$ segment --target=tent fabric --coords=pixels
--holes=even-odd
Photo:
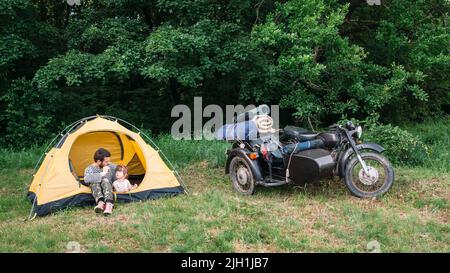
[[[116,164],[122,164],[128,166],[131,175],[144,175],[137,188],[124,195],[120,193],[116,195],[118,201],[139,201],[156,198],[165,195],[177,195],[184,191],[174,173],[164,162],[157,151],[147,144],[140,135],[124,127],[116,121],[112,121],[101,117],[86,121],[74,131],[64,135],[57,145],[48,152],[34,176],[30,186],[28,196],[33,203],[36,198],[35,206],[37,215],[45,215],[55,210],[70,206],[92,204],[93,200],[90,188],[79,182],[83,180],[84,169],[93,162],[93,153],[101,147],[111,151],[111,161]]]
[[[80,206],[95,205],[95,201],[92,194],[83,193],[81,194],[77,194],[72,196],[47,203],[42,205],[38,205],[35,207],[35,211],[38,216],[46,215],[66,208]],[[174,196],[179,194],[183,192],[183,189],[180,185],[179,187],[158,189],[139,192],[127,194],[114,194],[115,201],[120,203],[142,201],[148,200],[155,199],[166,196]],[[35,195],[33,192],[28,192],[28,199],[32,202],[34,201]]]

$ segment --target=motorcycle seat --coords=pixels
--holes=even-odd
[[[299,140],[300,141],[306,141],[315,139],[318,135],[319,134],[314,132],[306,129],[294,126],[286,126],[283,130],[284,137],[285,136],[289,138],[294,138]]]

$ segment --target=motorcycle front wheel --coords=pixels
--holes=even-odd
[[[360,198],[371,198],[380,196],[388,191],[392,187],[394,179],[394,171],[392,165],[385,157],[380,154],[371,152],[362,152],[360,155],[368,167],[368,172],[365,172],[357,157],[355,156],[349,161],[346,167],[345,178],[345,184],[352,194]]]
[[[252,171],[247,163],[243,158],[236,156],[231,160],[230,165],[230,171],[229,171],[233,186],[235,190],[244,195],[252,195],[255,191],[255,180],[253,177]]]

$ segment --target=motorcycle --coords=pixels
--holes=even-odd
[[[257,137],[249,139],[247,133],[242,137],[238,137],[235,129],[233,133],[232,148],[227,150],[227,160],[224,172],[230,176],[234,189],[241,194],[250,195],[254,193],[257,186],[274,187],[288,184],[301,185],[318,181],[322,179],[337,176],[344,180],[345,185],[352,194],[360,198],[370,198],[377,197],[385,193],[392,187],[394,180],[394,170],[388,159],[382,154],[385,149],[376,143],[365,143],[361,142],[362,128],[349,121],[344,125],[332,124],[326,132],[315,132],[293,126],[288,126],[278,131],[270,130],[261,130],[257,123],[253,128],[257,128]],[[251,126],[247,124],[251,120],[247,119],[240,122],[246,124],[245,132],[253,131]],[[235,122],[232,127],[236,129],[239,122]],[[256,120],[262,116],[256,115]],[[262,117],[267,119],[267,114]]]

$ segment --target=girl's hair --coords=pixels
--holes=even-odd
[[[116,172],[121,171],[123,172],[124,176],[124,178],[128,178],[128,170],[126,166],[122,165],[118,165],[116,168]]]

